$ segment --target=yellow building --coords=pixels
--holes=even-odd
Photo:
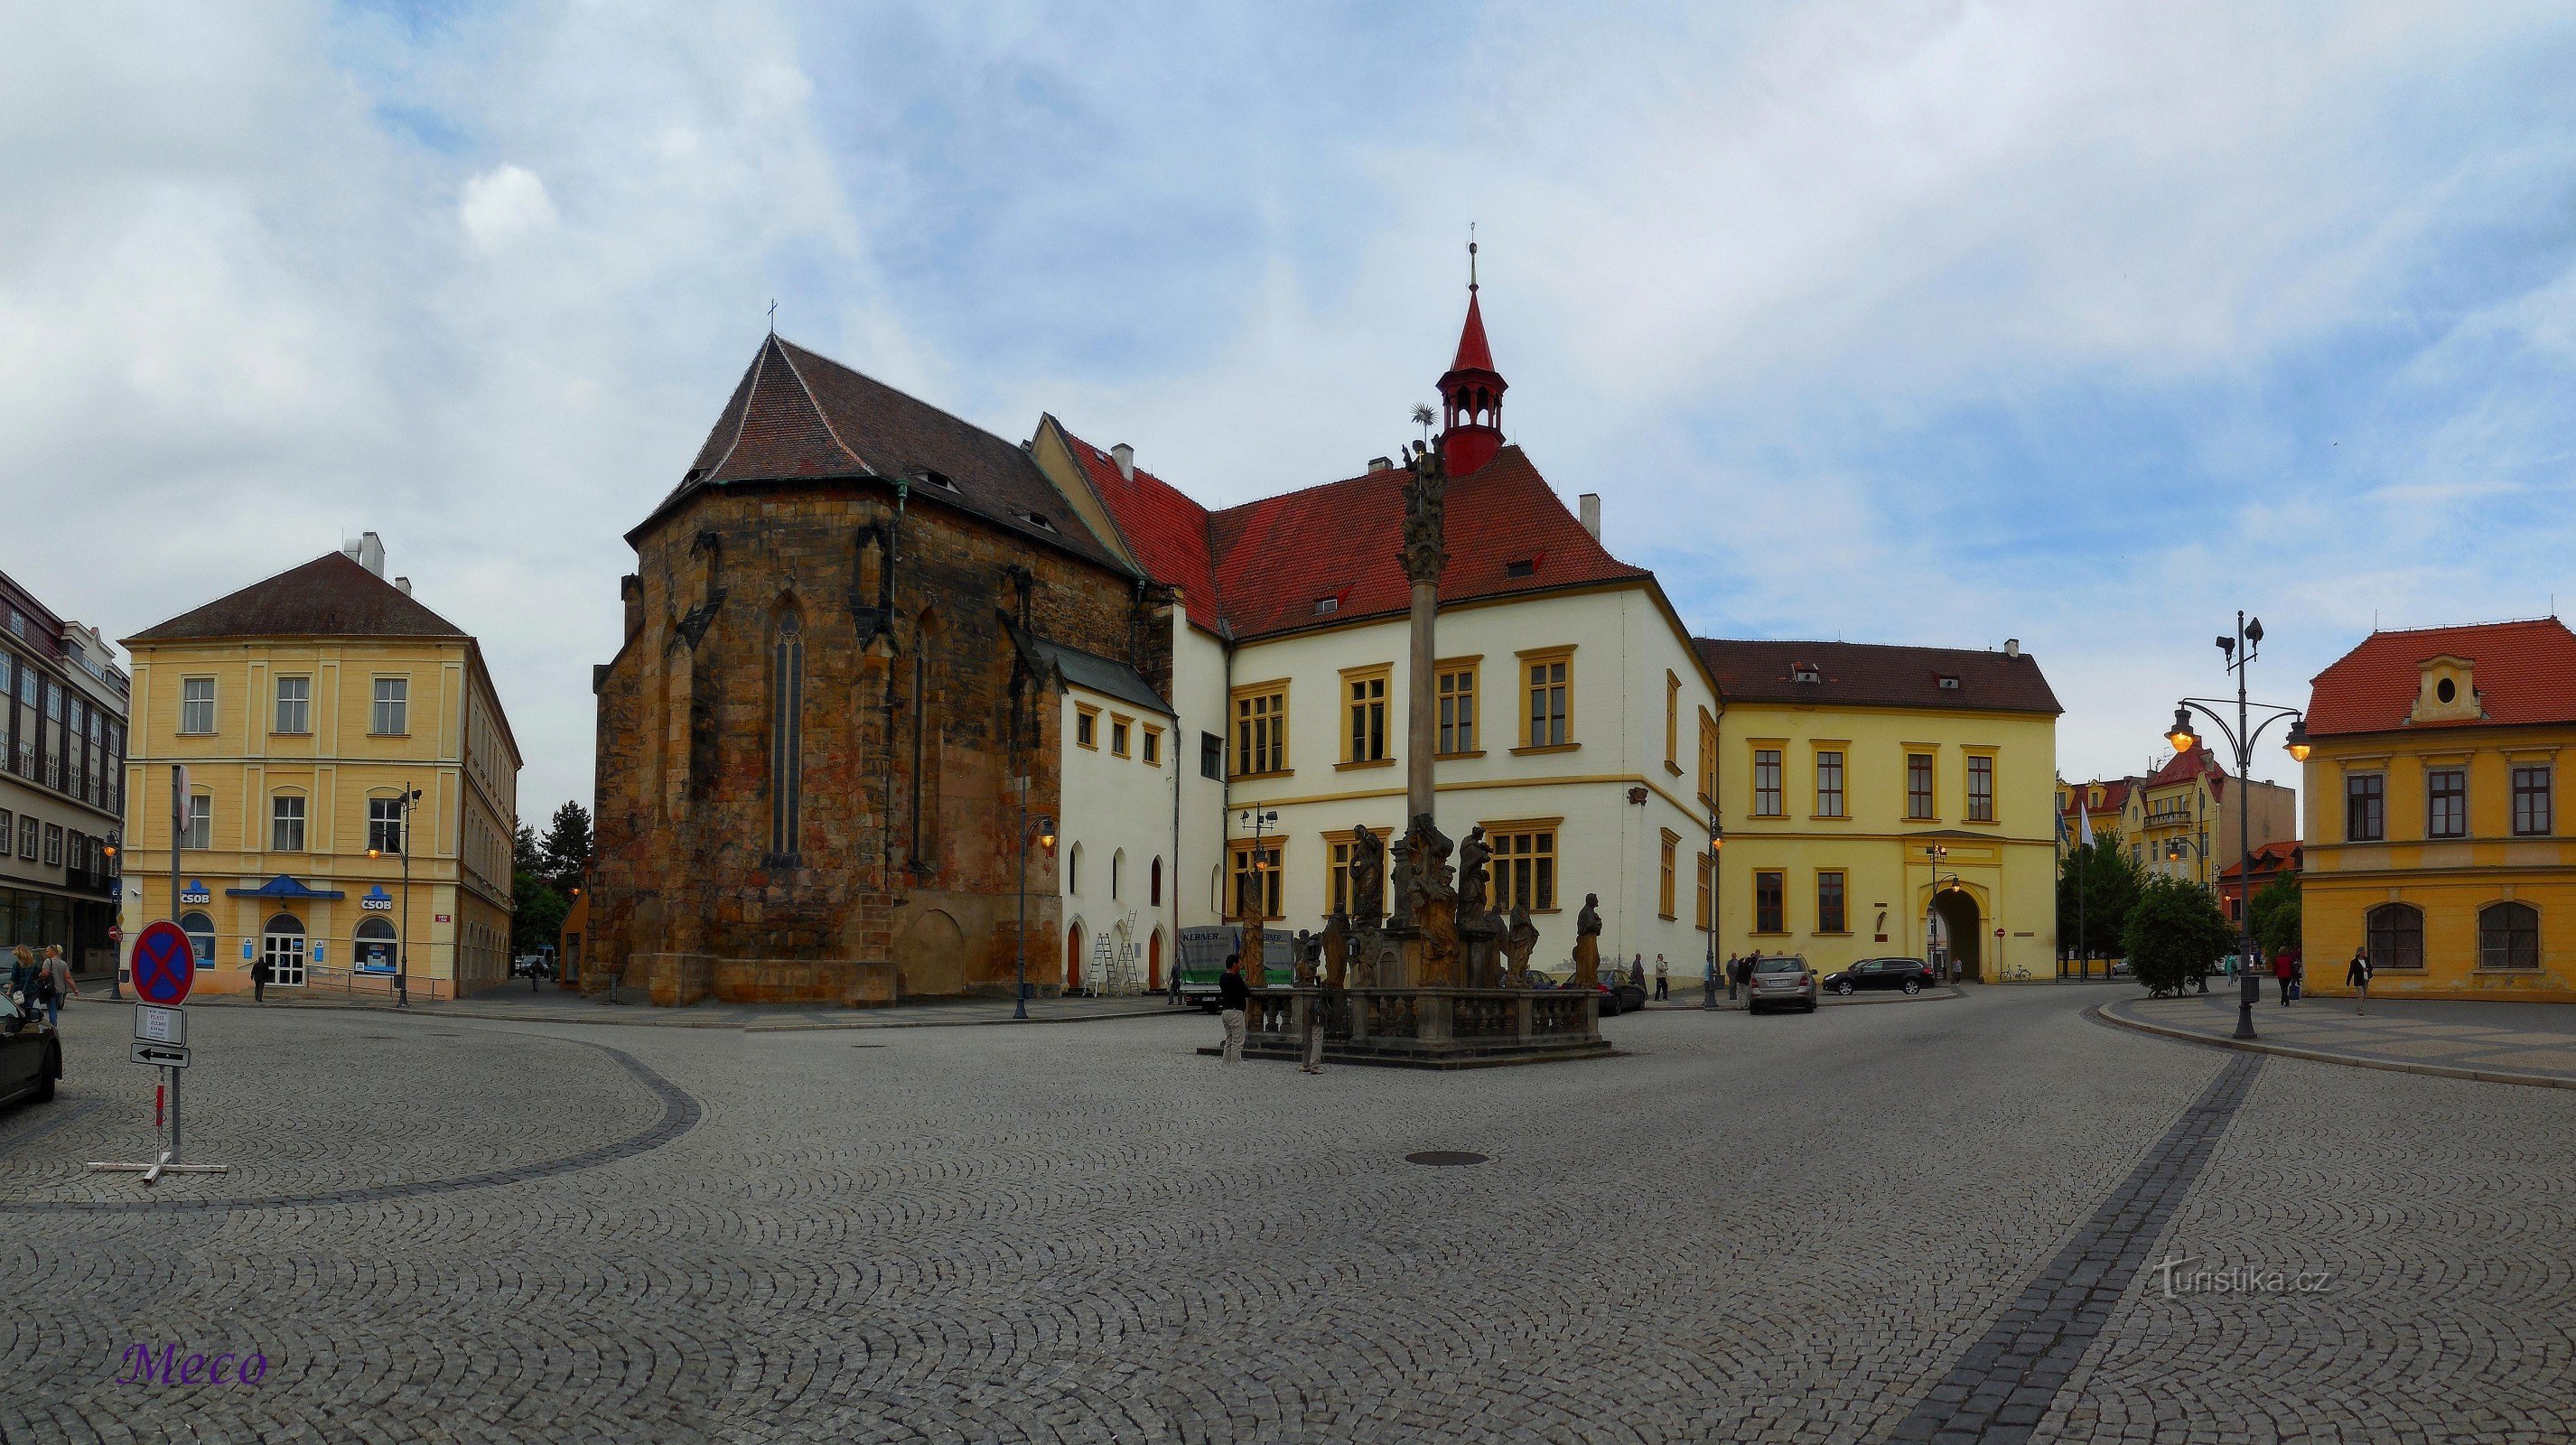
[[[2373,994],[2423,998],[2500,998],[2576,1002],[2576,845],[2557,824],[2554,791],[2557,760],[2576,749],[2576,635],[2553,619],[2374,634],[2315,678],[2307,720],[2307,829],[2302,878],[2306,989],[2319,995],[2344,993],[2347,961],[2366,942],[2374,963]]]
[[[1866,957],[1947,955],[1968,979],[2055,978],[2055,727],[2060,708],[2035,660],[2011,643],[2001,652],[1809,642],[1699,640],[1697,647],[1723,694],[1717,751],[1717,811],[1725,826],[1714,901],[1718,954],[1799,953],[1823,973]]]
[[[133,676],[124,837],[126,946],[148,921],[178,917],[202,959],[197,992],[248,993],[253,962],[267,960],[273,986],[287,993],[389,995],[401,976],[412,999],[448,999],[509,978],[515,793],[520,757],[475,640],[411,598],[408,579],[384,580],[382,543],[370,532],[363,540],[125,639]],[[177,906],[172,907],[173,765],[187,770]],[[414,844],[405,881],[405,832]]]

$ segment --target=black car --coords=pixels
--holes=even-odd
[[[0,1104],[27,1097],[41,1103],[52,1099],[56,1080],[62,1076],[62,1055],[58,1036],[38,1023],[22,1017],[14,1003],[0,997]]]
[[[1937,983],[1937,976],[1931,965],[1921,959],[1892,957],[1861,960],[1845,970],[1828,976],[1823,980],[1823,987],[1844,996],[1866,989],[1900,989],[1911,996]]]
[[[1600,1011],[1602,1016],[1607,1017],[1627,1012],[1639,1011],[1645,1008],[1648,996],[1644,988],[1628,980],[1624,974],[1615,980],[1604,979],[1599,985],[1602,996]]]

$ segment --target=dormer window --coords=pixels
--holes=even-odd
[[[2475,721],[2485,717],[2484,700],[2474,684],[2474,660],[2445,653],[2419,661],[2419,692],[2408,719],[2410,723],[2429,723]]]
[[[953,494],[959,494],[959,489],[950,477],[943,473],[933,470],[923,470],[919,476],[925,485],[943,490]]]
[[[1039,530],[1051,532],[1057,530],[1046,514],[1033,511],[1015,513],[1020,519]]]
[[[1822,678],[1819,666],[1811,663],[1799,663],[1792,666],[1792,681],[1799,683],[1820,683]]]
[[[1327,615],[1338,611],[1339,600],[1338,596],[1326,596],[1315,599],[1314,609],[1315,615]]]
[[[1507,578],[1529,578],[1535,575],[1537,568],[1537,562],[1535,558],[1508,561],[1505,566],[1505,574]]]
[[[1938,685],[1941,690],[1955,691],[1960,688],[1960,678],[1954,675],[1938,675]]]

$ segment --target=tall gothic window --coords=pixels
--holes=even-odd
[[[770,700],[771,740],[770,772],[773,832],[770,852],[784,856],[798,851],[801,778],[803,647],[799,614],[791,607],[780,614],[774,642]]]

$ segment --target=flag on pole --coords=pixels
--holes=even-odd
[[[2079,803],[2079,839],[2081,847],[2088,849],[2094,845],[2094,836],[2089,819],[2089,810],[2083,808]]]

